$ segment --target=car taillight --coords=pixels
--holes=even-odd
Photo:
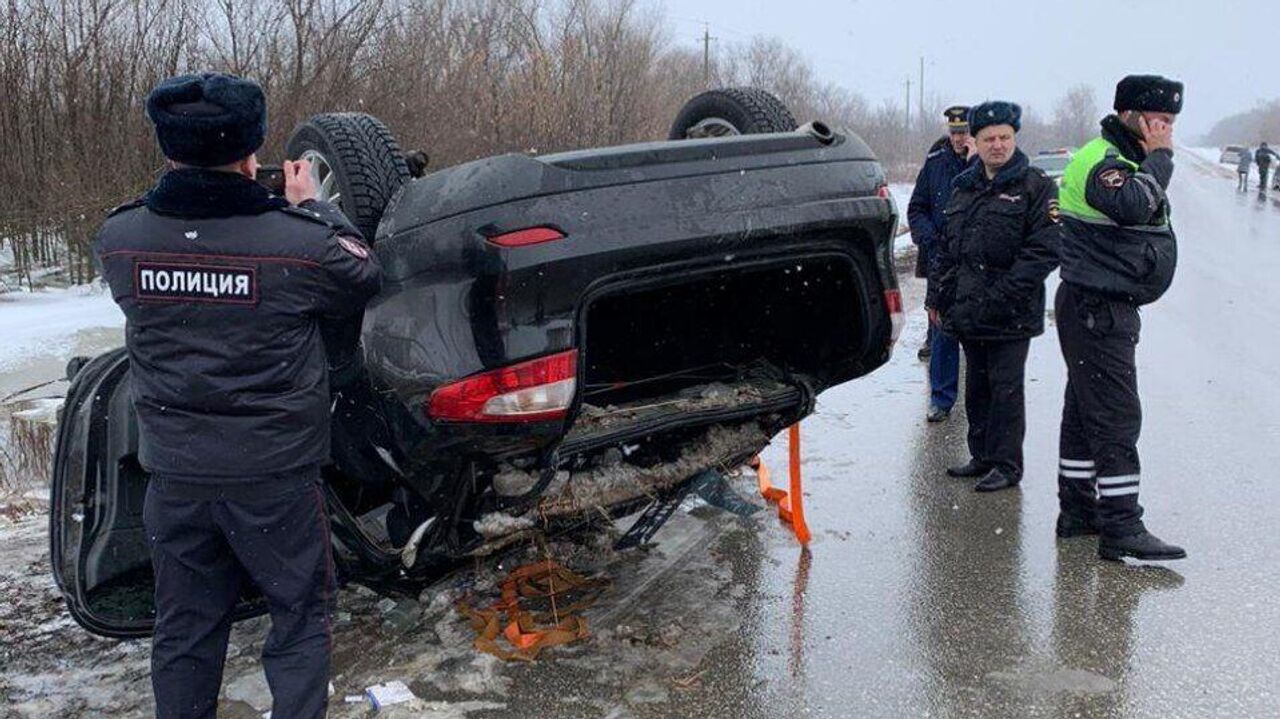
[[[893,199],[887,184],[882,184],[877,187],[877,197],[884,199]]]
[[[577,359],[578,353],[575,349],[471,376],[436,389],[427,402],[428,415],[435,420],[462,422],[526,422],[562,419],[572,403],[576,389]]]
[[[487,242],[504,247],[522,247],[566,238],[564,233],[555,228],[546,226],[539,226],[506,233],[487,238]]]
[[[890,346],[896,344],[905,325],[905,317],[902,298],[900,290],[896,289],[886,290],[884,294],[887,309],[890,315],[891,323],[891,335]]]

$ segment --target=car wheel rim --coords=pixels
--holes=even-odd
[[[686,138],[693,139],[734,136],[742,134],[737,127],[723,118],[711,117],[702,120],[686,130]]]
[[[326,157],[321,153],[315,150],[306,150],[299,159],[311,162],[311,174],[316,190],[316,199],[335,204],[341,207],[342,201],[341,191],[337,184],[336,174]]]

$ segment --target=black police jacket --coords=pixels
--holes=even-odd
[[[145,198],[115,210],[94,238],[94,252],[115,299],[126,315],[126,339],[130,360],[132,394],[138,418],[140,464],[149,471],[222,483],[309,468],[329,460],[329,387],[321,322],[357,321],[365,302],[381,289],[381,268],[357,232],[333,206],[312,201],[296,209],[243,176],[187,167],[168,172]]]
[[[945,220],[944,211],[951,194],[954,179],[966,168],[967,162],[953,151],[948,137],[944,136],[932,145],[920,170],[906,210],[913,241],[918,247],[916,277],[928,277],[932,265],[936,264],[938,249],[944,238]]]
[[[1108,155],[1091,167],[1084,185],[1084,196],[1088,206],[1104,216],[1102,220],[1074,217],[1072,202],[1064,198],[1062,221],[1064,232],[1061,254],[1061,276],[1063,280],[1115,300],[1141,305],[1153,302],[1163,295],[1172,284],[1177,262],[1177,240],[1170,220],[1171,210],[1166,191],[1173,173],[1172,151],[1160,149],[1146,154],[1134,135],[1125,128],[1117,116],[1111,115],[1102,120],[1102,137],[1118,149],[1123,158]],[[1139,165],[1136,170],[1123,160]]]
[[[946,232],[936,271],[931,275],[927,305],[940,311],[944,329],[962,339],[1003,340],[1029,338],[1044,332],[1045,280],[1057,265],[1057,253],[1060,240],[1055,183],[1037,168],[1032,168],[1022,150],[1016,150],[1013,158],[989,181],[980,162],[959,175],[946,210]]]

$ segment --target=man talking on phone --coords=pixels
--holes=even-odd
[[[1176,262],[1176,239],[1170,223],[1170,206],[1166,193],[1173,171],[1173,124],[1183,105],[1183,83],[1153,75],[1130,75],[1118,82],[1113,113],[1102,120],[1101,136],[1082,147],[1065,170],[1059,194],[1063,234],[1060,260],[1062,281],[1055,300],[1055,317],[1068,375],[1060,438],[1058,538],[1099,534],[1098,553],[1104,559],[1172,560],[1186,557],[1184,549],[1164,542],[1145,529],[1138,499],[1141,476],[1137,445],[1143,415],[1137,385],[1135,354],[1140,332],[1139,307],[1158,300],[1172,283]]]
[[[169,78],[152,90],[146,108],[170,168],[143,198],[113,210],[94,240],[95,256],[124,316],[140,462],[149,475],[143,517],[155,575],[156,614],[151,666],[158,719],[214,719],[230,629],[236,606],[252,584],[262,594],[272,619],[261,657],[278,719],[318,719],[326,714],[331,644],[329,613],[335,587],[330,531],[320,486],[320,469],[330,454],[328,357],[354,351],[337,340],[356,336],[333,328],[359,324],[363,304],[380,289],[382,274],[375,256],[337,208],[319,200],[308,162],[284,163],[284,198],[255,181],[258,151],[267,128],[265,97],[256,82],[228,75],[210,73]]]

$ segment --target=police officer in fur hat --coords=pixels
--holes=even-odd
[[[1166,193],[1173,171],[1173,124],[1183,105],[1183,83],[1155,75],[1130,75],[1116,85],[1114,113],[1101,120],[1101,135],[1080,149],[1065,170],[1060,192],[1064,233],[1060,286],[1055,301],[1057,330],[1068,373],[1060,438],[1058,538],[1100,534],[1098,552],[1105,559],[1171,560],[1187,556],[1183,549],[1160,540],[1146,529],[1138,499],[1141,475],[1137,445],[1143,415],[1137,385],[1135,354],[1140,332],[1139,307],[1156,301],[1170,287],[1176,265],[1176,240],[1170,221],[1170,203]]]
[[[931,275],[926,302],[933,322],[940,322],[943,331],[958,338],[966,357],[965,405],[968,424],[968,446],[971,458],[966,464],[948,469],[950,476],[976,478],[975,491],[990,492],[1018,486],[1023,476],[1023,442],[1025,434],[1024,375],[1030,340],[1044,332],[1045,280],[1057,265],[1059,234],[1056,185],[1017,148],[1015,136],[1020,127],[1021,108],[1012,102],[993,101],[971,108],[969,122],[979,159],[957,177],[946,210],[945,238],[935,273]]]
[[[94,250],[114,298],[124,312],[141,466],[149,473],[143,516],[155,574],[156,617],[151,664],[157,717],[214,718],[232,617],[248,582],[258,587],[273,619],[262,657],[276,717],[319,718],[326,714],[331,640],[328,615],[335,591],[330,532],[320,485],[320,466],[329,460],[329,392],[323,324],[328,338],[353,337],[353,332],[333,329],[358,325],[364,303],[380,289],[382,270],[359,233],[334,206],[318,201],[308,162],[285,163],[285,198],[277,197],[254,180],[267,125],[264,94],[257,83],[222,73],[178,76],[158,84],[147,100],[147,110],[170,168],[143,198],[114,210],[95,237]],[[328,347],[330,352],[353,352],[353,347]]]

